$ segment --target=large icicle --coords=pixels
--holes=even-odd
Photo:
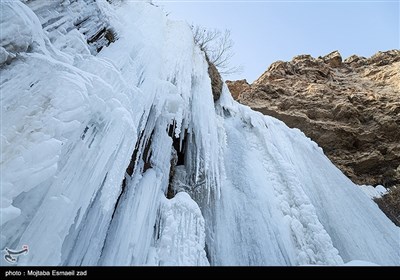
[[[156,241],[156,254],[149,261],[150,264],[173,266],[179,265],[188,266],[200,266],[209,265],[204,249],[205,243],[205,224],[200,210],[198,206],[190,197],[186,192],[178,192],[175,197],[170,200],[164,198],[160,210],[160,219],[157,233],[158,237]]]

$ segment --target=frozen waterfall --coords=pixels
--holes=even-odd
[[[235,102],[225,86],[219,100],[214,103],[204,54],[194,43],[191,29],[186,23],[172,20],[159,8],[144,1],[47,1],[37,0],[26,2],[1,0],[0,88],[1,92],[1,249],[29,246],[29,253],[18,258],[16,265],[301,265],[309,264],[336,265],[358,260],[384,265],[400,265],[400,230],[381,211],[375,203],[333,165],[318,146],[297,129],[290,129],[283,123],[271,117],[265,116]],[[1,265],[9,265],[2,256]]]

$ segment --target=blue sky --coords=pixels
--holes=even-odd
[[[344,58],[354,54],[368,57],[380,50],[396,49],[400,48],[399,28],[400,24],[400,0],[394,1],[269,1],[162,1],[153,1],[170,13],[169,17],[212,28],[227,29],[231,30],[231,36],[235,43],[234,49],[235,55],[231,63],[244,66],[244,71],[240,74],[233,75],[225,78],[233,79],[246,78],[250,83],[260,76],[272,62],[279,60],[291,60],[293,56],[301,54],[310,54],[315,57],[326,54],[334,50],[339,50]]]

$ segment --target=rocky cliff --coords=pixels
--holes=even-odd
[[[384,52],[379,52],[369,58],[353,55],[343,61],[339,52],[335,51],[323,57],[314,58],[309,55],[298,55],[288,62],[278,61],[274,63],[252,84],[248,84],[246,80],[226,81],[234,98],[256,110],[284,121],[289,127],[298,128],[322,147],[329,158],[349,177],[358,184],[383,185],[387,187],[400,184],[400,50],[391,50]]]

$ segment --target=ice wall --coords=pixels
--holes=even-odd
[[[18,1],[1,1],[1,81],[1,213],[1,249],[29,245],[29,253],[18,258],[17,265],[260,265],[339,264],[355,259],[380,264],[400,264],[399,230],[366,195],[329,162],[318,146],[297,130],[290,129],[275,119],[264,116],[236,103],[225,88],[220,100],[214,104],[204,54],[194,43],[190,28],[186,23],[170,20],[161,9],[144,1],[47,1],[38,0],[25,3]],[[115,42],[107,41],[106,30],[115,31]],[[10,265],[2,258],[1,265]]]

